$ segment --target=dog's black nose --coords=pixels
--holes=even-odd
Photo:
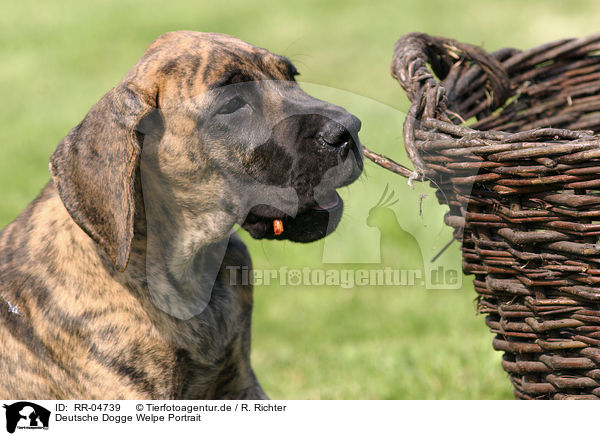
[[[351,114],[347,119],[341,120],[341,122],[333,120],[328,121],[317,135],[317,138],[324,144],[330,147],[338,149],[349,149],[356,143],[361,125],[360,120]]]

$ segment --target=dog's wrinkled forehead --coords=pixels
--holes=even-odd
[[[158,96],[158,107],[166,107],[193,97],[213,88],[246,81],[271,80],[293,80],[297,72],[292,63],[287,59],[234,37],[228,35],[187,31],[165,33],[153,42],[126,78],[150,92],[154,91]]]

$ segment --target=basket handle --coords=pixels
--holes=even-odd
[[[429,63],[436,76],[442,79],[446,78],[452,66],[463,59],[467,59],[477,64],[485,73],[492,91],[494,108],[500,106],[511,95],[510,88],[511,84],[508,75],[500,62],[479,47],[459,42],[451,39],[433,36],[422,33],[410,33],[398,40],[394,49],[394,57],[391,67],[391,72],[406,92],[413,105],[418,103],[425,118],[433,118],[437,116],[446,119],[445,112],[447,108],[446,90],[442,84],[436,80],[427,66]]]
[[[511,82],[500,62],[479,47],[458,42],[454,40],[420,33],[410,33],[399,39],[395,45],[391,72],[406,92],[412,104],[404,123],[404,142],[406,151],[421,181],[425,177],[435,177],[435,172],[429,169],[422,160],[417,149],[414,134],[418,122],[423,119],[434,118],[447,123],[453,123],[451,116],[456,114],[448,110],[448,105],[446,89],[434,76],[427,66],[428,63],[437,77],[443,80],[447,77],[453,65],[465,59],[472,61],[480,67],[486,75],[493,99],[493,108],[499,107],[510,95]]]
[[[479,47],[445,38],[432,36],[422,33],[410,33],[399,39],[395,45],[391,72],[406,92],[412,104],[404,128],[404,139],[406,150],[415,168],[414,172],[387,157],[364,148],[364,155],[376,164],[405,177],[409,178],[409,182],[414,179],[421,179],[430,172],[423,163],[416,149],[412,132],[417,119],[436,118],[446,122],[452,122],[447,113],[446,89],[434,76],[427,66],[428,63],[437,77],[445,79],[454,63],[466,58],[478,64],[487,76],[492,91],[494,108],[500,106],[511,94],[510,89],[511,83],[508,75],[500,62]]]

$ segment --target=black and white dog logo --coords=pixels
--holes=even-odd
[[[6,428],[9,433],[14,433],[16,429],[48,429],[50,415],[50,411],[34,403],[28,402],[17,402],[10,405],[2,405],[6,410]]]

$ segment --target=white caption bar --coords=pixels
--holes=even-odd
[[[486,436],[514,434],[572,434],[594,432],[594,420],[572,420],[569,416],[597,416],[597,406],[591,402],[536,402],[496,401],[492,402],[442,401],[195,401],[16,401],[0,401],[5,407],[0,419],[0,434],[31,435],[37,436],[54,435],[129,435],[140,432],[144,434],[209,434],[278,435],[363,434],[369,436],[391,434],[452,434]]]

